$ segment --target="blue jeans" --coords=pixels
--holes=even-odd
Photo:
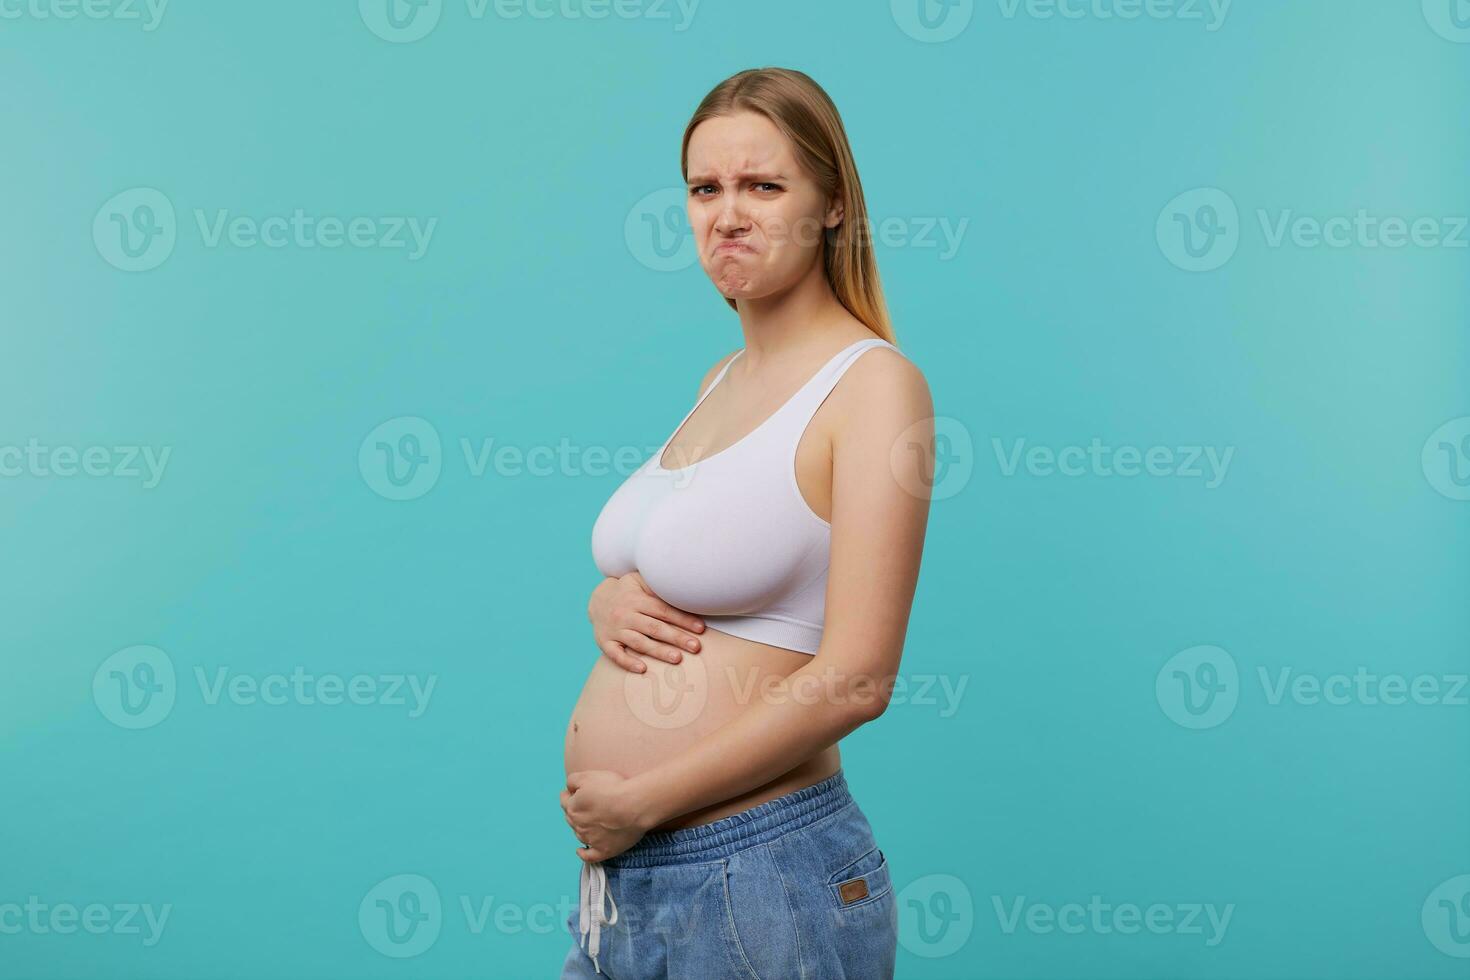
[[[562,980],[724,980],[892,980],[897,944],[897,908],[887,863],[861,810],[850,794],[842,771],[823,781],[706,825],[647,835],[625,853],[586,868],[605,875],[610,924],[601,924],[597,964],[583,947],[578,912],[567,919],[574,943],[563,964]]]

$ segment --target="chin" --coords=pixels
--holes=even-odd
[[[717,290],[725,297],[729,299],[743,299],[747,300],[759,298],[768,294],[770,291],[758,288],[748,283],[735,285],[715,283]]]

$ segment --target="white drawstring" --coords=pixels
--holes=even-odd
[[[600,862],[583,862],[580,880],[580,912],[579,925],[581,937],[585,939],[587,952],[593,960],[595,972],[601,973],[598,958],[600,950],[601,925],[611,925],[617,923],[618,915],[616,904],[607,886],[606,874]],[[603,901],[604,894],[611,909],[611,917],[604,915]]]

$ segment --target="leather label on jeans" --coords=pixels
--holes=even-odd
[[[838,886],[839,894],[844,904],[850,904],[868,896],[868,887],[865,879],[859,878],[842,883]]]

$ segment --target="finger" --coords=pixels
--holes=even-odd
[[[616,664],[622,668],[634,673],[643,673],[648,668],[636,654],[625,649],[624,645],[615,640],[608,640],[601,647],[604,654]]]
[[[635,629],[629,629],[618,633],[620,642],[638,654],[672,664],[678,664],[683,658],[685,652],[651,638]],[[655,621],[647,620],[650,624]]]
[[[650,595],[647,601],[639,605],[642,610],[662,621],[692,633],[702,632],[706,626],[700,618],[670,605],[655,595]]]
[[[664,642],[671,647],[683,648],[689,652],[698,652],[700,645],[699,639],[679,628],[660,621],[652,616],[639,614],[630,627],[653,639]]]
[[[597,848],[591,847],[577,849],[577,855],[583,860],[587,862],[598,862],[606,859],[604,852]]]
[[[584,775],[583,771],[572,772],[567,774],[567,782],[566,780],[567,789],[575,793],[583,781]]]

